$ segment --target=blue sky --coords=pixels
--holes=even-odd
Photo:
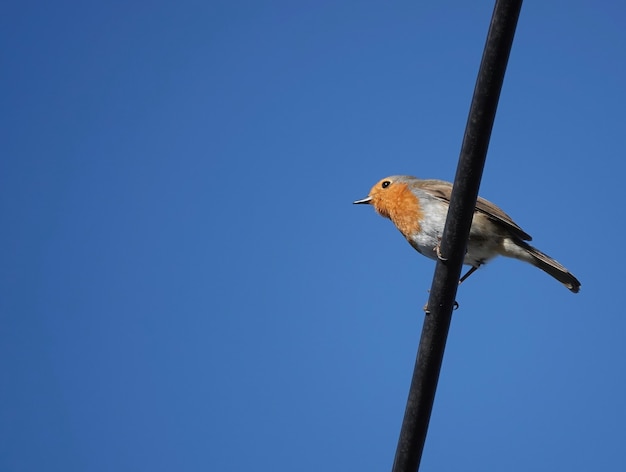
[[[393,459],[435,263],[415,253],[391,224],[366,207],[352,206],[380,178],[397,173],[452,180],[493,2],[180,2],[9,2],[0,20],[1,60],[0,259],[0,471],[389,470]],[[623,174],[626,143],[626,6],[621,2],[574,1],[565,5],[528,1],[523,7],[503,89],[480,193],[498,204],[534,237],[534,244],[567,266],[583,283],[577,296],[537,269],[517,261],[497,259],[469,279],[459,292],[422,464],[424,470],[626,470],[626,358],[624,300]]]

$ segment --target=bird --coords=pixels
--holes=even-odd
[[[397,175],[384,178],[372,187],[367,197],[353,202],[355,204],[368,204],[373,206],[377,213],[383,217],[390,219],[415,250],[426,257],[437,260],[440,256],[439,247],[449,206],[453,184],[445,181],[433,179],[421,179],[405,175]],[[524,261],[537,267],[553,277],[574,293],[579,293],[581,283],[571,272],[554,259],[529,244],[532,238],[500,208],[482,197],[478,197],[475,208],[464,259],[464,264],[469,265],[471,269],[459,280],[460,284],[485,263],[499,255]]]

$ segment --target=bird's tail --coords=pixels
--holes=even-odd
[[[532,246],[521,240],[517,239],[507,239],[505,243],[505,250],[504,255],[526,261],[539,268],[563,284],[574,293],[578,293],[581,285],[578,279],[557,261]]]

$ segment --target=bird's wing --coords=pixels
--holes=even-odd
[[[500,224],[509,230],[514,235],[522,239],[528,241],[532,240],[531,236],[524,231],[509,216],[496,205],[479,196],[476,203],[476,210],[484,214],[490,219]],[[428,192],[434,196],[449,203],[452,190],[452,184],[448,182],[437,180],[420,180],[418,187]]]

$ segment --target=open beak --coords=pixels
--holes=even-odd
[[[370,196],[367,197],[360,200],[354,201],[353,204],[370,204],[372,199],[372,197]]]

